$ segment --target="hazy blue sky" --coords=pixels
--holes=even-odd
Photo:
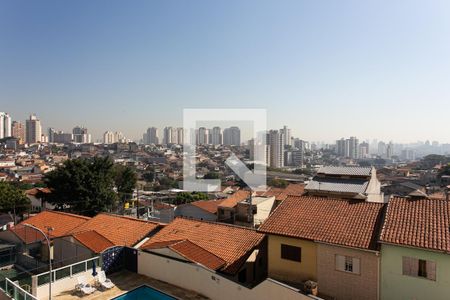
[[[139,137],[148,126],[182,125],[182,108],[268,108],[268,126],[277,128],[285,124],[292,128],[294,135],[309,140],[333,140],[342,136],[356,135],[362,139],[377,137],[395,141],[436,140],[450,143],[450,4],[449,0],[433,1],[342,1],[263,1],[259,0],[219,1],[150,1],[43,1],[0,0],[0,111],[8,111],[16,119],[23,120],[33,111],[41,118],[45,130],[50,126],[67,131],[77,124],[87,126],[96,138],[106,130],[122,130],[127,136]]]

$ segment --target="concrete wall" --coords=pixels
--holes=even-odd
[[[279,283],[273,280],[267,279],[252,289],[249,289],[234,282],[211,271],[197,265],[182,262],[163,257],[150,253],[139,251],[138,258],[138,273],[190,290],[195,291],[213,300],[224,300],[235,299],[258,300],[272,299],[283,300],[312,300],[307,296],[301,294],[296,290]]]
[[[273,235],[269,235],[268,240],[268,269],[269,277],[282,281],[295,282],[299,283],[306,280],[310,280],[317,281],[317,244],[311,241],[304,240],[285,237]],[[281,244],[291,245],[301,248],[301,262],[292,261],[281,258]]]
[[[56,268],[68,265],[96,256],[97,255],[84,246],[73,238],[72,236],[67,237],[57,238],[53,240],[53,257],[55,264]]]
[[[354,249],[339,247],[323,244],[318,244],[317,271],[319,293],[333,297],[337,300],[347,299],[370,300],[374,300],[378,299],[379,262],[379,256],[372,252],[362,251]],[[360,259],[360,274],[354,274],[336,270],[335,255],[341,255],[348,256]]]
[[[418,300],[427,300],[429,299],[438,300],[450,299],[450,255],[434,252],[411,248],[401,247],[383,244],[381,250],[381,300],[407,300],[411,299]],[[411,257],[432,261],[436,263],[436,281],[423,278],[408,276],[402,274],[402,256]]]

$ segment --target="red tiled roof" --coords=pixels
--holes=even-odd
[[[277,200],[281,201],[286,199],[288,195],[296,196],[300,196],[304,193],[304,189],[305,185],[303,184],[294,184],[290,183],[286,188],[276,188],[272,187],[262,195],[267,196],[275,196],[276,200]]]
[[[74,229],[90,220],[90,218],[88,217],[56,211],[44,211],[19,223],[15,228],[11,229],[18,237],[28,244],[43,239],[43,236],[38,232],[32,228],[24,227],[23,224],[30,224],[40,229],[46,233],[48,232],[48,227],[54,228],[50,233],[50,237],[53,238],[66,235]]]
[[[384,204],[380,203],[371,203],[361,201],[314,197],[308,196],[288,196],[271,215],[259,229],[260,232],[335,244],[358,248],[369,249],[376,249],[376,239]]]
[[[79,233],[85,231],[90,231],[94,230],[117,246],[122,245],[133,246],[147,236],[151,232],[161,226],[160,223],[136,219],[129,217],[103,213],[97,215],[87,222],[73,230],[71,234]]]
[[[238,202],[240,202],[246,199],[250,196],[250,192],[249,191],[239,190],[237,191],[229,197],[225,199],[220,203],[219,207],[226,207],[231,208],[236,206]]]
[[[421,199],[415,200],[397,197],[390,200],[388,205],[384,222],[379,241],[393,244],[423,248],[433,250],[450,252],[450,204],[448,201],[436,199]]]
[[[226,199],[220,199],[218,200],[201,200],[193,202],[190,203],[190,204],[213,214],[217,214],[217,210],[218,206]]]
[[[27,195],[36,196],[39,192],[47,194],[51,193],[50,189],[46,188],[31,188],[33,189],[26,190],[25,193]]]
[[[217,270],[224,266],[226,262],[212,253],[199,246],[192,242],[188,240],[174,240],[176,241],[158,242],[152,243],[146,246],[146,250],[153,249],[158,249],[167,247],[182,256],[191,261],[195,262],[213,270]]]
[[[74,234],[72,236],[82,244],[91,250],[95,253],[100,253],[106,249],[111,247],[115,244],[109,240],[105,237],[94,230],[89,230],[91,231],[86,231]]]
[[[140,247],[145,250],[155,248],[155,243],[164,243],[159,245],[162,247],[169,242],[184,240],[188,240],[192,243],[224,261],[226,261],[222,271],[233,275],[237,272],[256,246],[263,240],[264,234],[259,233],[252,229],[219,223],[208,222],[181,218],[177,218],[171,223],[170,223]],[[191,258],[200,262],[200,258],[189,253]],[[202,259],[204,260],[211,261],[211,256]],[[185,246],[192,250],[193,246]],[[192,252],[186,250],[185,254]]]

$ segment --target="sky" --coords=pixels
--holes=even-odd
[[[105,130],[120,131],[130,138],[140,138],[147,127],[182,126],[182,108],[265,108],[269,128],[291,127],[293,136],[312,141],[332,141],[341,137],[356,136],[363,140],[375,138],[403,142],[422,140],[450,141],[450,4],[449,0],[347,1],[296,1],[232,0],[222,1],[200,0],[189,1],[175,0],[116,1],[108,0],[46,1],[1,0],[0,5],[0,111],[9,112],[14,120],[25,120],[30,113],[37,113],[45,131],[50,127],[66,131],[77,125],[85,125],[97,140]]]

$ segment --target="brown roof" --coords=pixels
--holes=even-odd
[[[237,191],[229,197],[225,199],[220,203],[219,207],[225,207],[232,208],[236,206],[238,202],[240,202],[246,199],[250,196],[250,191],[239,190]]]
[[[158,249],[167,247],[180,255],[191,261],[195,262],[213,270],[217,270],[224,266],[226,262],[222,259],[210,252],[192,242],[188,240],[174,240],[176,241],[158,242],[152,243],[146,246],[146,250],[154,249]]]
[[[272,187],[262,195],[267,196],[275,196],[276,200],[277,200],[281,201],[286,199],[288,195],[289,197],[290,195],[295,196],[299,196],[303,194],[305,185],[303,184],[294,184],[290,183],[286,188],[276,188]]]
[[[33,189],[26,190],[25,193],[27,195],[36,196],[39,192],[47,194],[51,193],[50,189],[46,188],[31,188]]]
[[[122,245],[133,246],[147,236],[148,234],[161,226],[160,223],[136,219],[129,217],[103,213],[97,215],[83,225],[76,228],[71,232],[72,235],[81,232],[94,230],[99,234],[110,241],[115,245],[118,246]]]
[[[53,238],[63,236],[65,235],[74,229],[90,220],[90,218],[88,217],[56,211],[45,211],[25,220],[12,229],[13,232],[26,243],[32,243],[36,241],[41,240],[44,238],[41,234],[32,228],[24,227],[23,224],[30,224],[40,229],[46,233],[48,232],[48,228],[51,227],[50,237]]]
[[[372,203],[360,201],[326,198],[327,199],[309,196],[288,196],[271,215],[259,229],[259,231],[266,233],[305,239],[365,249],[376,249],[376,239],[383,210],[384,204],[380,203]]]
[[[226,199],[220,199],[218,200],[201,200],[193,202],[190,203],[190,204],[213,214],[217,214],[217,210],[218,206]]]
[[[247,228],[224,224],[180,218],[176,218],[172,223],[170,223],[141,246],[142,249],[150,249],[155,248],[155,243],[161,243],[160,246],[163,247],[176,241],[187,240],[205,251],[215,256],[226,262],[221,271],[231,274],[235,274],[239,269],[254,249],[264,238],[264,234],[259,233],[254,230]],[[211,262],[211,256],[209,255],[203,259]],[[201,259],[196,256],[195,260],[199,261]],[[203,261],[203,264],[210,265],[210,264]],[[184,246],[186,247],[195,248],[192,246]]]
[[[379,241],[393,244],[416,247],[440,251],[450,252],[450,235],[449,231],[450,221],[450,204],[448,201],[435,199],[421,199],[415,200],[397,197],[390,200],[388,205],[384,222]]]
[[[95,253],[100,253],[106,249],[111,247],[115,244],[94,230],[89,230],[91,231],[86,231],[74,234],[73,237],[77,240],[82,244],[91,250]]]

